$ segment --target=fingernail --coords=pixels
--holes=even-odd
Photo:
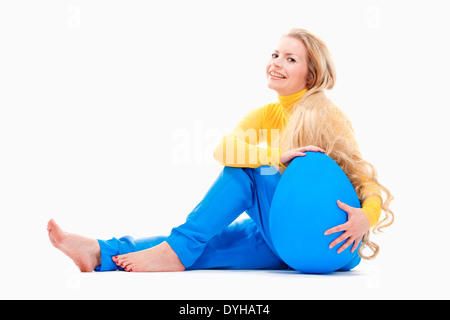
[[[128,270],[131,272],[132,272],[132,269]]]

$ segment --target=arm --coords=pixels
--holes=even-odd
[[[381,215],[381,209],[382,201],[380,188],[373,182],[368,182],[368,184],[363,190],[363,194],[366,196],[370,194],[362,203],[362,211],[368,220],[370,227],[375,226],[378,222]]]
[[[345,243],[337,250],[338,254],[350,246],[352,246],[350,251],[354,252],[362,238],[371,228],[377,224],[381,214],[381,209],[382,201],[380,188],[375,182],[368,179],[362,176],[363,184],[361,195],[365,198],[361,206],[361,209],[348,206],[348,205],[337,200],[337,205],[348,214],[348,219],[346,223],[327,230],[324,235],[329,235],[333,233],[343,231],[343,234],[341,235],[332,242],[329,247],[331,248],[345,240]],[[338,113],[346,123],[344,136],[350,140],[353,149],[359,154],[359,148],[355,138],[353,129],[350,122],[342,112],[336,108]]]
[[[248,113],[239,123],[233,131],[224,137],[214,151],[214,156],[217,161],[223,165],[233,167],[243,167],[256,168],[265,165],[271,165],[276,166],[280,164],[280,160],[281,150],[277,148],[259,146],[259,144],[267,141],[267,131],[263,127],[266,107],[261,107]]]

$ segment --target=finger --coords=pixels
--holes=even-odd
[[[338,254],[342,252],[346,249],[354,242],[353,239],[349,238],[347,240],[337,251]]]
[[[346,212],[350,214],[352,213],[352,209],[354,208],[344,203],[339,200],[337,200],[337,204],[339,207],[340,208]]]
[[[328,235],[338,232],[346,230],[346,224],[341,224],[343,225],[339,225],[335,227],[329,229],[325,231],[324,235]]]
[[[309,150],[319,152],[325,152],[324,150],[319,147],[315,146],[311,146],[307,147]]]
[[[353,247],[352,245],[351,251],[352,253],[355,252],[355,251],[358,247],[359,243],[362,238],[363,237],[361,237],[357,238],[354,242]]]
[[[286,161],[285,165],[291,164],[289,163],[294,159],[299,156],[305,156],[305,153],[299,152],[295,152],[291,154],[290,154],[287,160]]]
[[[309,145],[311,146],[304,147],[302,151],[312,151],[326,153],[324,152],[326,151],[321,148],[313,145]]]
[[[348,234],[346,232],[344,233],[337,238],[332,242],[331,243],[329,246],[330,250],[331,249],[336,245],[348,238]]]
[[[323,149],[318,147],[318,151],[323,153],[327,152]]]
[[[315,147],[314,149],[312,146],[308,146],[304,147],[301,147],[296,150],[300,152],[315,151]]]

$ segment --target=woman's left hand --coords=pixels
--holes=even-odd
[[[344,233],[342,234],[331,243],[329,247],[330,249],[345,240],[346,240],[344,244],[337,250],[337,253],[340,253],[353,244],[350,252],[354,252],[357,248],[361,240],[366,233],[370,228],[369,222],[363,211],[359,208],[352,207],[338,200],[337,202],[338,206],[348,214],[348,219],[346,223],[337,226],[327,230],[324,234],[329,235],[338,232],[344,231]]]

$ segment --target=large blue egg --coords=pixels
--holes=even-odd
[[[338,207],[337,200],[354,207],[360,208],[360,201],[351,183],[346,175],[333,159],[324,154],[316,152],[306,152],[306,156],[296,158],[288,165],[279,182],[272,201],[269,220],[271,238],[277,253],[283,261],[295,270],[306,273],[327,273],[337,270],[346,265],[357,255],[357,249],[353,254],[350,250],[352,245],[338,255],[337,251],[344,241],[329,250],[329,244],[343,232],[340,232],[325,236],[323,232],[347,221],[347,213]]]

